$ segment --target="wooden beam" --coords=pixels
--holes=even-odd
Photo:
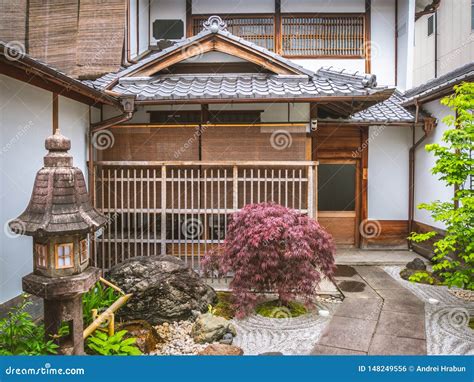
[[[371,0],[365,0],[365,73],[371,73]]]
[[[151,62],[135,71],[128,74],[130,76],[150,76],[170,66],[192,57],[212,51],[222,52],[256,64],[276,74],[300,74],[294,69],[286,66],[272,59],[271,57],[245,46],[239,44],[233,41],[228,40],[223,36],[216,34],[206,36],[201,40],[196,42],[188,47],[173,51],[164,57],[155,62]]]
[[[275,52],[278,54],[282,54],[282,39],[281,30],[282,26],[281,9],[281,0],[275,0],[275,5],[274,26],[274,36]]]
[[[53,134],[56,132],[59,127],[59,94],[57,93],[52,93],[52,128]]]
[[[192,11],[192,0],[186,0],[186,37],[190,38],[189,37],[193,36],[193,30]]]
[[[361,187],[360,214],[360,218],[358,224],[359,229],[360,222],[364,221],[368,219],[368,156],[369,144],[368,133],[369,127],[367,126],[362,128],[361,139],[361,147],[363,148],[361,154]],[[361,236],[361,245],[365,247],[367,244],[367,239]]]

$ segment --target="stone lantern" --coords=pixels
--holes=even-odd
[[[44,321],[47,338],[57,334],[61,325],[68,324],[69,334],[58,339],[60,354],[83,354],[83,332],[82,295],[96,283],[100,276],[100,270],[89,266],[88,234],[93,233],[106,223],[106,218],[91,206],[84,177],[80,169],[73,167],[73,158],[68,152],[72,143],[57,130],[55,134],[46,139],[45,146],[49,152],[44,158],[44,166],[37,173],[29,205],[21,215],[9,223],[13,232],[33,237],[33,249],[34,271],[23,278],[23,291],[44,298]]]

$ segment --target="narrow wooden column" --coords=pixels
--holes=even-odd
[[[59,127],[59,95],[56,93],[52,93],[52,125],[53,135]]]
[[[191,37],[193,34],[192,15],[192,0],[186,0],[186,37]]]
[[[365,73],[371,73],[371,0],[365,0]]]
[[[274,29],[275,37],[274,35],[275,52],[278,54],[282,54],[282,41],[281,30],[282,26],[281,11],[281,0],[275,0],[275,5],[274,20],[275,26],[274,24]]]

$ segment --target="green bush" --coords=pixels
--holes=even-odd
[[[23,295],[22,303],[18,306],[11,309],[8,313],[6,318],[0,320],[0,355],[39,355],[56,354],[58,346],[51,340],[45,341],[45,332],[44,325],[39,325],[33,322],[31,315],[24,310],[32,303],[28,299],[28,295]]]
[[[130,338],[124,339],[124,337],[128,332],[125,330],[120,331],[111,336],[97,329],[92,335],[87,338],[86,345],[89,351],[89,353],[97,355],[142,355],[141,351],[135,346],[136,338]]]
[[[112,288],[106,287],[100,282],[97,282],[94,287],[84,294],[82,299],[83,305],[83,314],[84,328],[91,324],[93,320],[92,313],[92,309],[97,309],[99,313],[106,309],[116,301],[119,297],[119,293]]]
[[[444,145],[438,144],[426,145],[426,151],[433,152],[437,160],[431,173],[439,175],[439,179],[455,190],[453,200],[446,202],[436,201],[419,205],[418,208],[430,211],[432,216],[435,221],[444,223],[446,227],[446,235],[434,243],[433,271],[444,279],[444,283],[450,287],[454,286],[474,291],[474,191],[468,185],[470,178],[474,173],[474,159],[472,155],[474,151],[474,100],[474,83],[463,83],[455,87],[455,93],[451,96],[442,99],[441,103],[451,108],[455,113],[456,117],[451,115],[442,120],[448,125],[452,127],[444,133],[443,138]],[[409,239],[415,242],[423,242],[436,236],[435,231],[426,233],[411,233]]]

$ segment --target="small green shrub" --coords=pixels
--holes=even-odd
[[[235,315],[235,310],[234,306],[232,302],[232,296],[230,292],[217,292],[218,301],[216,305],[215,305],[213,309],[214,313],[212,314],[231,320]]]
[[[142,355],[141,351],[135,346],[136,338],[131,338],[123,339],[127,332],[126,330],[122,330],[111,336],[97,329],[92,335],[87,338],[86,344],[88,351],[88,353],[98,355]]]
[[[83,305],[83,314],[84,328],[91,324],[93,320],[92,313],[92,309],[96,309],[100,312],[106,309],[116,301],[119,297],[119,293],[112,288],[104,286],[101,282],[97,282],[94,287],[84,294],[82,299]]]
[[[257,314],[265,317],[274,318],[292,318],[300,316],[305,314],[308,312],[305,306],[300,303],[295,301],[291,301],[283,305],[279,300],[274,300],[270,301],[267,301],[256,306],[256,310]]]
[[[23,295],[22,303],[18,306],[11,309],[8,313],[6,318],[0,320],[0,355],[39,355],[56,354],[58,346],[51,340],[45,341],[45,332],[44,325],[38,325],[34,323],[30,314],[24,310],[32,303],[28,300],[27,295]]]

